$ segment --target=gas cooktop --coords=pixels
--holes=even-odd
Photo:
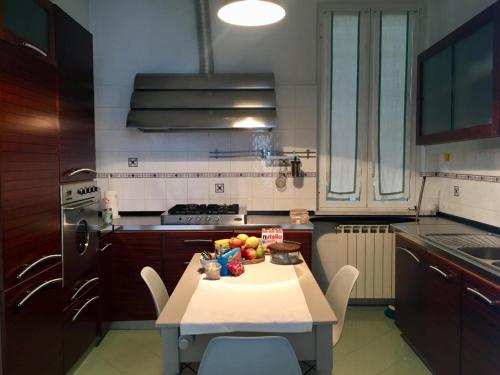
[[[240,208],[238,204],[225,205],[209,204],[178,204],[169,209],[169,210],[161,215],[161,224],[198,225],[240,225],[245,223],[246,211]]]

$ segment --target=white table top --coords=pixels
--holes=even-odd
[[[200,254],[195,254],[170,298],[155,324],[159,327],[180,327],[181,321],[192,296],[197,287],[200,280],[199,272],[200,264],[199,262]],[[282,266],[285,267],[294,267],[311,316],[313,325],[336,324],[337,319],[307,265],[303,262],[293,266]],[[246,266],[249,267],[258,267],[259,264]]]

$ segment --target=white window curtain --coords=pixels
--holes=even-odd
[[[413,178],[414,106],[416,46],[416,28],[419,21],[419,9],[367,8],[354,11],[349,9],[331,10],[327,6],[323,13],[320,40],[321,87],[319,185],[318,209],[340,208],[397,207],[412,205]]]

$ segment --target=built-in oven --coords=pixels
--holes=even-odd
[[[63,271],[64,287],[71,293],[74,289],[78,290],[80,284],[96,278],[98,266],[97,261],[97,231],[99,224],[99,191],[97,185],[93,180],[60,186],[61,188],[62,247],[63,261]]]

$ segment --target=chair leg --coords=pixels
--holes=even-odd
[[[303,373],[303,375],[305,375],[314,370],[315,370],[315,365],[313,365],[309,363],[306,361],[301,361],[299,362],[307,367],[307,368]]]
[[[191,364],[189,363],[181,363],[181,374],[185,371],[183,370],[189,369],[193,374],[197,374],[197,371],[191,367]]]

